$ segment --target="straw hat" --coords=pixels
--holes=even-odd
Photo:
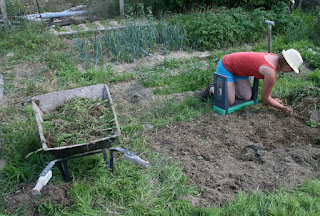
[[[283,49],[282,54],[286,61],[293,70],[297,73],[299,73],[299,67],[302,65],[303,61],[303,60],[300,54],[297,50],[293,49],[290,49],[286,51],[284,50]]]

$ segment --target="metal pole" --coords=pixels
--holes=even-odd
[[[268,52],[271,53],[271,40],[272,30],[271,25],[268,25]]]
[[[39,15],[41,20],[42,20],[41,13],[39,5],[38,0],[36,0],[36,2],[38,10]]]
[[[5,0],[0,0],[0,4],[2,16],[3,17],[4,25],[6,29],[9,29],[9,24],[6,11],[6,7]]]
[[[119,0],[120,14],[121,17],[124,17],[124,0]]]
[[[274,22],[269,20],[267,20],[264,22],[268,24],[268,52],[271,53],[271,39],[272,31],[272,27],[274,24]]]

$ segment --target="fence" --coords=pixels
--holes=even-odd
[[[0,22],[6,26],[8,26],[8,21],[16,19],[19,17],[23,17],[29,20],[38,20],[59,18],[65,16],[81,15],[85,14],[89,17],[109,18],[113,16],[124,16],[124,0],[0,0],[1,11]]]
[[[3,21],[5,27],[8,28],[8,21],[6,9],[6,5],[4,0],[0,0],[0,5],[2,17],[2,21]]]

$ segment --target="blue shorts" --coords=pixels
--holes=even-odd
[[[238,79],[244,80],[249,79],[250,79],[250,77],[246,77],[236,76],[231,73],[225,69],[225,68],[222,63],[222,60],[220,60],[217,66],[216,72],[220,74],[224,75],[228,77],[227,82],[233,82],[233,80],[236,84]]]

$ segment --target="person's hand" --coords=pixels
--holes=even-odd
[[[285,114],[288,115],[292,114],[293,110],[294,109],[289,108],[291,107],[283,106],[284,107],[280,110]]]
[[[281,99],[277,98],[274,99],[274,100],[279,103],[282,104],[283,101]]]

